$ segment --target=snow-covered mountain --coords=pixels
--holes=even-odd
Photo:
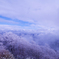
[[[0,49],[3,49],[8,50],[12,55],[13,53],[13,56],[17,59],[17,58],[20,59],[28,59],[26,58],[30,59],[28,58],[33,59],[58,59],[59,58],[59,54],[58,50],[56,51],[53,46],[52,48],[53,45],[54,47],[54,45],[49,42],[51,42],[55,43],[55,46],[56,48],[56,44],[55,40],[59,37],[55,37],[57,36],[50,33],[45,33],[47,34],[43,33],[30,33],[26,32],[12,31],[7,31],[0,34]],[[58,42],[57,44],[59,44]],[[51,39],[52,39],[52,40],[51,41]]]

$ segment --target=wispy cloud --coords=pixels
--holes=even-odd
[[[0,30],[20,30],[22,28],[20,26],[14,25],[2,25],[1,23],[0,28]]]
[[[0,3],[0,15],[11,18],[11,19],[15,19],[24,21],[28,22],[33,23],[40,26],[46,27],[49,28],[47,27],[51,28],[54,27],[52,28],[57,28],[58,30],[59,26],[59,22],[58,24],[59,20],[59,16],[58,18],[59,12],[59,2],[58,4],[59,0],[47,0],[49,1],[45,0],[46,1],[42,0],[33,0],[27,1],[29,0],[22,0],[24,1],[16,0],[18,1],[15,0],[11,1],[13,0],[7,1],[9,0],[1,0]],[[30,23],[30,25],[31,25],[31,24]]]

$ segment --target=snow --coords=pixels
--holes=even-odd
[[[32,34],[31,34],[25,34],[29,37],[25,38],[24,39],[25,35],[20,36],[11,31],[12,32],[6,32],[2,34],[0,34],[0,52],[1,50],[1,49],[5,49],[10,51],[14,56],[16,58],[18,57],[16,56],[21,56],[23,58],[31,59],[29,58],[38,59],[49,59],[47,58],[52,59],[58,59],[59,58],[59,54],[58,50],[57,52],[49,46],[49,43],[45,43],[45,45],[41,45],[37,43],[38,42],[34,40],[38,40],[37,39],[33,40],[34,39],[30,39],[32,41],[29,41],[29,39],[30,35],[31,35],[32,38]],[[38,35],[38,38],[41,36],[42,35]],[[50,38],[50,36],[49,35],[51,34],[48,35],[49,37],[47,38]],[[52,35],[51,33],[52,37],[54,36]],[[51,39],[53,40],[55,38]],[[36,36],[37,38],[37,33]],[[46,40],[45,37],[44,39]],[[45,42],[44,40],[43,42]],[[23,33],[22,32],[22,34],[23,34]],[[35,37],[35,34],[34,35]],[[28,39],[28,40],[27,41],[27,39]],[[42,40],[43,40],[43,39],[42,38]],[[40,40],[39,41],[40,43]],[[50,42],[50,41],[49,40],[49,42]],[[21,57],[19,57],[19,58],[20,58]]]

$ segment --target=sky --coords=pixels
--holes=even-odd
[[[0,0],[0,29],[36,29],[34,30],[39,29],[54,29],[54,30],[58,29],[59,31],[59,0]]]

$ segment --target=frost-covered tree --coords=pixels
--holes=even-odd
[[[8,50],[4,49],[3,50],[0,46],[0,59],[15,59],[13,55],[14,54],[11,54]]]
[[[21,37],[11,32],[7,32],[2,35],[2,39],[0,39],[1,41],[0,42],[2,43],[1,46],[2,44],[5,48],[6,49],[10,51],[8,52],[11,52],[14,56],[15,58],[20,59],[24,59],[28,58],[33,59],[58,59],[59,55],[59,53],[58,53],[49,47],[46,47],[49,45],[45,46],[41,46],[35,43],[31,43],[23,38],[24,39],[20,38]]]

